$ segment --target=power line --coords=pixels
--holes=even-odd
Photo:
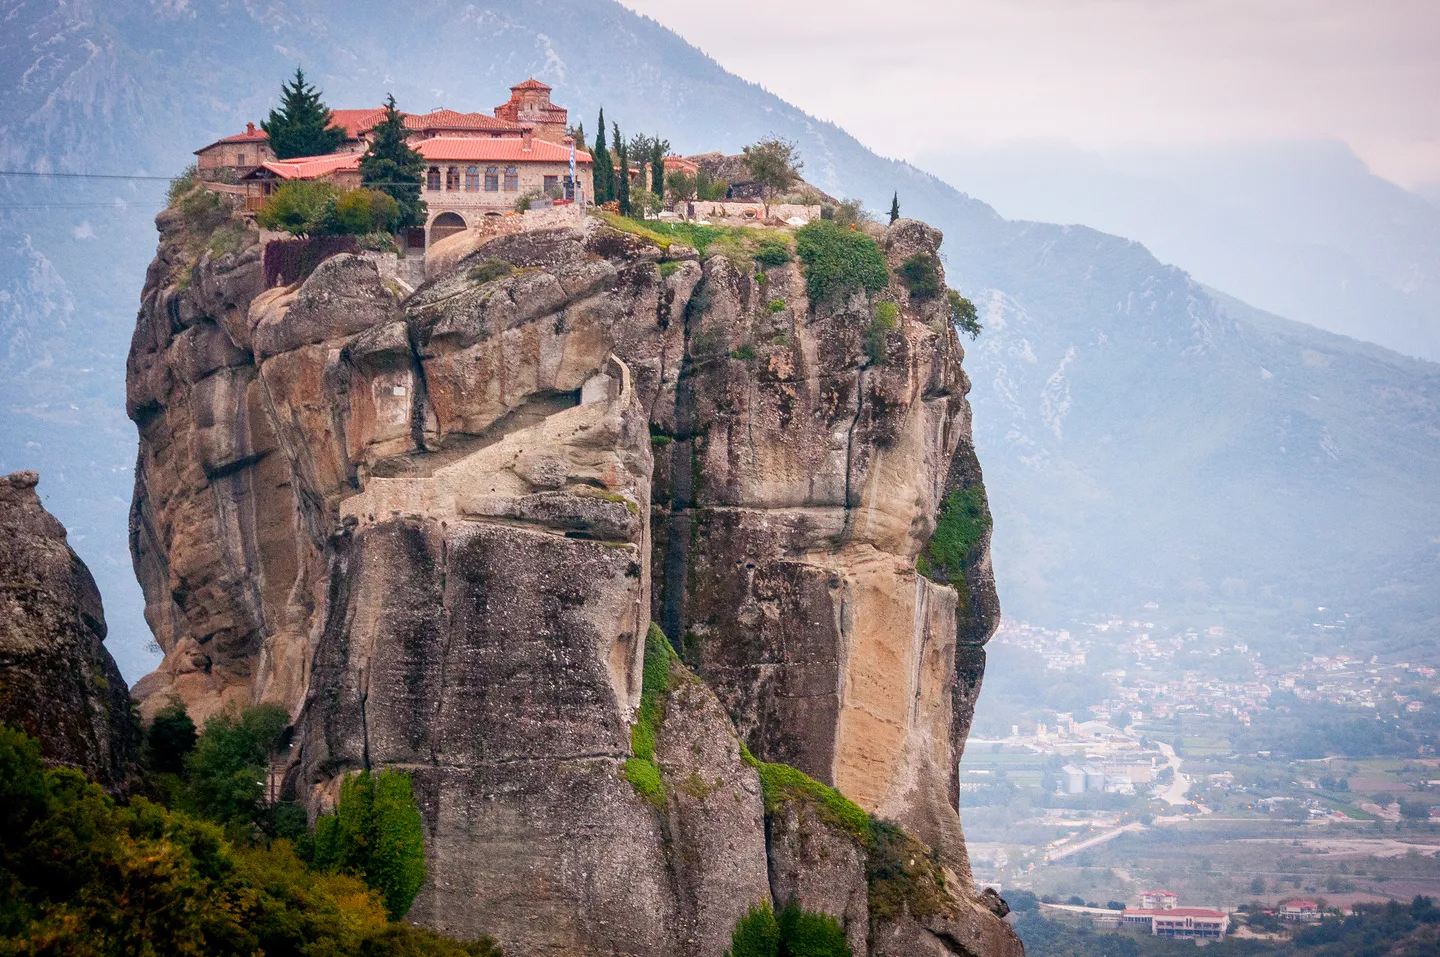
[[[171,182],[175,177],[125,174],[106,174],[62,172],[51,172],[8,170],[0,170],[0,176],[94,179],[152,181]]]

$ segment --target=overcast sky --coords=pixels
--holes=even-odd
[[[729,0],[717,4],[688,0],[620,0],[676,31],[731,70],[819,117],[837,122],[880,153],[904,158],[1019,139],[1062,139],[1088,150],[1208,142],[1328,138],[1344,140],[1378,173],[1406,186],[1440,183],[1440,0],[886,0]]]

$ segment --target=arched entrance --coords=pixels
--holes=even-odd
[[[448,237],[464,231],[467,227],[465,221],[457,214],[453,212],[445,212],[438,215],[432,222],[430,228],[430,243],[433,244]]]

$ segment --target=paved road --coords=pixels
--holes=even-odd
[[[1114,839],[1126,832],[1143,829],[1144,825],[1138,822],[1134,822],[1058,850],[1048,853],[1046,857],[1047,862],[1053,862]]]
[[[1181,773],[1181,760],[1176,754],[1172,746],[1161,742],[1154,742],[1167,759],[1167,766],[1173,769],[1174,777],[1171,786],[1158,796],[1172,806],[1190,803],[1184,797],[1190,786],[1189,777]]]

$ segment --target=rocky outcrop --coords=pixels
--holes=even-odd
[[[139,726],[131,713],[129,691],[103,641],[107,632],[100,596],[88,568],[68,546],[64,526],[44,509],[35,490],[39,479],[35,472],[17,472],[0,479],[0,593],[0,721],[37,739],[46,762],[76,768],[112,792],[124,792],[139,748]]]
[[[216,258],[194,251],[182,222],[161,214],[161,253],[150,275],[130,359],[130,409],[142,433],[131,541],[164,664],[136,688],[145,711],[178,697],[200,716],[231,701],[281,703],[295,718],[297,745],[286,786],[317,810],[330,803],[345,772],[378,765],[411,772],[426,822],[430,877],[410,917],[453,933],[488,933],[524,953],[721,954],[746,907],[793,896],[839,917],[862,953],[902,932],[951,953],[1018,953],[1007,928],[974,900],[951,786],[994,620],[987,541],[976,542],[955,587],[915,572],[952,487],[978,488],[978,476],[951,466],[970,435],[960,346],[939,301],[913,301],[898,281],[882,292],[895,318],[877,332],[868,298],[812,307],[798,265],[754,266],[621,232],[599,222],[495,237],[410,295],[360,256],[334,256],[297,287],[262,290],[253,244]],[[792,764],[933,847],[943,905],[872,912],[874,843],[848,831],[846,850],[818,851],[803,810],[786,817],[764,785],[766,761]],[[939,244],[938,232],[903,220],[881,238],[892,267]]]

